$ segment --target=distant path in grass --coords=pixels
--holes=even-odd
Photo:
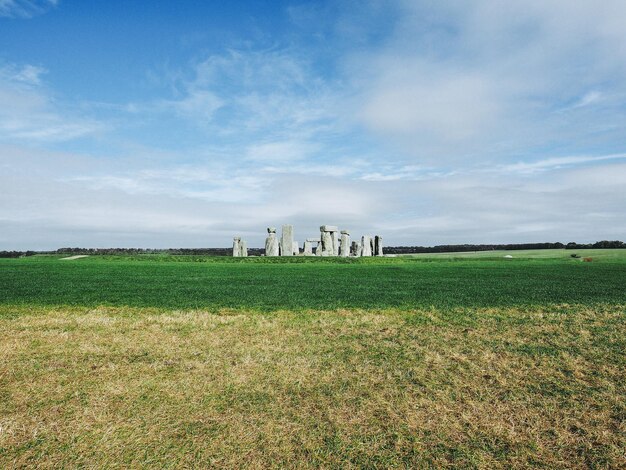
[[[503,259],[499,254],[497,258],[455,259],[385,258],[381,259],[341,260],[307,258],[281,259],[251,258],[247,259],[171,256],[100,257],[92,256],[79,263],[58,263],[55,257],[37,257],[0,260],[0,304],[161,307],[166,308],[238,308],[259,310],[360,308],[369,309],[430,307],[476,307],[560,304],[595,304],[599,303],[626,304],[626,262],[620,257],[586,263],[571,258],[543,259]]]
[[[74,260],[88,257],[90,255],[74,255],[76,256],[72,256],[61,258],[59,259],[61,260]]]

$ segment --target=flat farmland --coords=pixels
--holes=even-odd
[[[565,249],[530,252],[423,255],[375,259],[242,259],[172,256],[91,257],[65,261],[51,255],[0,261],[0,468],[128,467],[313,468],[624,468],[626,464],[626,260],[623,250],[579,251],[592,262],[573,259]]]
[[[592,263],[572,258],[566,250],[548,250],[533,252],[506,252],[470,254],[414,256],[391,258],[336,259],[330,258],[235,258],[178,256],[90,257],[73,260],[62,260],[57,257],[38,257],[0,260],[0,303],[13,304],[152,307],[217,309],[224,308],[239,308],[260,310],[361,308],[368,309],[431,307],[478,307],[538,305],[568,303],[626,303],[626,250],[594,250]],[[507,253],[515,258],[503,258]]]

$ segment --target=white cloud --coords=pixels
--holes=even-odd
[[[347,74],[360,91],[352,106],[366,127],[385,139],[394,148],[420,162],[446,161],[458,164],[505,160],[512,154],[533,152],[546,146],[565,148],[574,141],[589,145],[593,142],[614,139],[626,130],[626,29],[620,26],[626,16],[626,3],[620,0],[610,0],[599,3],[591,1],[514,1],[481,0],[474,2],[399,2],[403,9],[398,18],[392,37],[373,50],[349,55],[345,65]]]
[[[81,116],[76,112],[58,103],[42,83],[41,76],[46,72],[43,68],[31,65],[18,66],[14,64],[4,64],[0,69],[0,140],[12,142],[37,142],[42,143],[64,141],[100,132],[104,128],[103,124],[89,117]]]
[[[526,174],[572,166],[573,165],[598,162],[609,160],[626,159],[626,153],[622,154],[607,155],[595,156],[578,156],[556,157],[530,162],[519,162],[512,164],[503,165],[494,169],[495,171]]]
[[[0,17],[25,18],[29,18],[44,13],[49,9],[56,6],[58,4],[58,0],[0,0]]]
[[[291,167],[291,172],[271,172],[262,167],[252,170],[221,164],[174,165],[168,168],[139,166],[131,159],[118,158],[115,167],[97,158],[59,153],[45,153],[5,147],[0,149],[0,185],[3,189],[0,205],[0,244],[1,248],[55,248],[61,246],[228,246],[234,233],[244,235],[252,246],[263,246],[265,226],[294,223],[298,238],[315,235],[320,223],[333,223],[352,230],[352,234],[380,233],[390,245],[423,244],[555,241],[593,241],[599,239],[622,239],[626,226],[626,165],[605,160],[594,161],[591,167],[562,168],[547,165],[545,171],[527,174],[475,172],[436,175],[428,168],[384,166],[381,174],[403,175],[399,178],[362,180],[365,168],[357,169],[353,174],[337,176],[320,175]]]
[[[294,162],[305,159],[319,150],[319,146],[309,142],[293,140],[284,141],[264,142],[252,145],[247,148],[246,154],[246,158],[251,161],[257,162],[274,163],[287,163]]]

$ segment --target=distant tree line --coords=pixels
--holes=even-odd
[[[384,247],[384,253],[389,254],[432,253],[477,251],[510,250],[555,249],[601,249],[626,248],[626,243],[618,240],[614,241],[604,240],[588,244],[581,244],[574,242],[564,244],[559,242],[553,243],[498,244],[479,244],[439,245],[430,247],[414,246]],[[89,248],[67,247],[52,251],[0,251],[0,258],[16,258],[38,254],[89,255],[133,255],[154,254],[189,255],[232,256],[232,248],[182,248],[160,249],[124,248]],[[264,254],[265,250],[261,248],[249,248],[248,253],[252,256],[259,256]]]
[[[17,258],[25,256],[31,256],[36,254],[39,252],[31,251],[0,251],[0,258]]]
[[[387,254],[429,253],[457,252],[480,251],[509,250],[557,249],[583,249],[606,248],[626,248],[626,243],[619,241],[601,241],[591,244],[580,244],[573,242],[567,243],[566,245],[560,242],[550,243],[499,244],[476,244],[448,245],[439,245],[431,247],[415,246],[385,247],[383,251]]]
[[[610,248],[608,249],[615,248],[626,248],[626,243],[618,240],[614,241],[609,241],[605,240],[603,241],[599,241],[592,244],[579,244],[575,242],[570,242],[564,247],[567,249],[589,249]]]

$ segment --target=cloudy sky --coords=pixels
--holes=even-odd
[[[626,1],[618,0],[341,1],[250,2],[160,1],[0,0],[0,249],[52,249],[64,246],[99,247],[191,247],[230,246],[233,234],[244,236],[251,246],[262,246],[267,225],[295,224],[296,240],[314,236],[322,223],[351,229],[353,235],[380,233],[388,245],[426,245],[460,243],[626,240]]]

